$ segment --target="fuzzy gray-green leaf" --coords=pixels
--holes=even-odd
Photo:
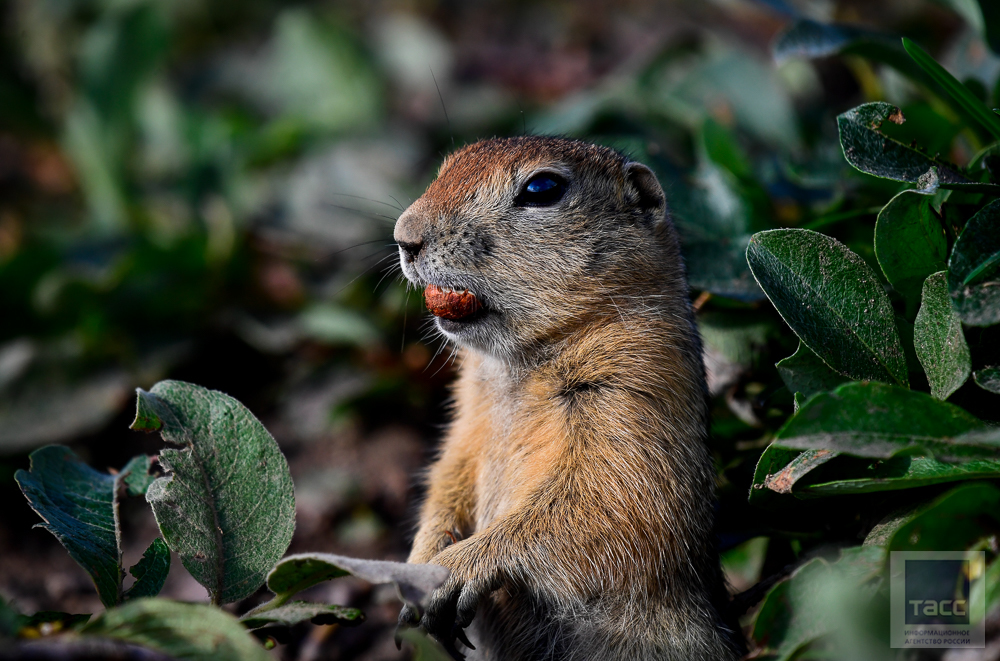
[[[914,191],[904,191],[893,198],[879,213],[875,229],[874,249],[881,269],[893,287],[903,295],[911,309],[915,309],[920,300],[922,283],[930,274],[947,269],[947,240],[941,223],[934,217],[931,205],[933,198]]]
[[[976,371],[973,375],[976,384],[983,389],[1000,395],[1000,366],[991,366]]]
[[[167,545],[180,556],[185,567],[209,592],[215,603],[230,603],[252,594],[264,581],[267,574],[288,548],[294,528],[294,494],[287,463],[273,438],[262,425],[242,404],[225,394],[178,381],[164,381],[155,385],[150,392],[138,391],[137,419],[144,429],[159,429],[165,441],[181,449],[163,449],[159,461],[170,474],[153,482],[146,495]]]
[[[860,171],[881,178],[913,183],[920,183],[922,177],[926,178],[931,169],[935,167],[938,185],[947,188],[977,187],[976,184],[947,164],[929,157],[925,154],[888,137],[878,130],[886,120],[901,124],[905,119],[898,107],[883,102],[875,102],[861,105],[838,116],[837,120],[841,145],[845,156],[849,163]]]
[[[1000,322],[1000,200],[995,200],[984,207],[970,219],[955,243],[948,266],[948,282],[953,306],[964,323],[976,326],[987,326]]]
[[[943,461],[959,461],[1000,458],[1000,430],[989,427],[959,407],[934,399],[926,394],[876,382],[846,384],[833,392],[816,395],[798,410],[778,432],[774,444],[791,449],[824,449],[862,457],[887,458],[902,454],[930,454]]]
[[[127,495],[132,496],[144,496],[149,486],[156,478],[150,474],[151,462],[151,458],[146,455],[138,455],[129,461],[126,465],[120,472],[118,478],[119,482],[124,482]]]
[[[285,557],[267,576],[268,588],[280,597],[287,597],[318,583],[336,577],[351,574],[372,583],[395,583],[403,601],[417,604],[445,580],[449,573],[445,567],[429,564],[415,564],[361,559],[323,553],[307,553]]]
[[[299,601],[294,601],[273,609],[258,613],[249,613],[240,619],[241,623],[248,629],[255,629],[270,625],[289,626],[308,621],[317,624],[361,624],[365,619],[364,614],[358,609],[341,606]]]
[[[836,371],[853,379],[882,381],[908,386],[906,362],[889,300],[876,276],[860,257],[836,240],[816,232],[800,229],[784,229],[759,232],[753,236],[747,251],[747,258],[753,275],[783,318],[804,344]]]
[[[790,391],[794,393],[801,393],[806,399],[819,392],[832,390],[850,380],[831,369],[819,357],[800,341],[799,345],[795,353],[775,364],[779,374]]]
[[[927,376],[933,398],[944,400],[964,384],[971,371],[970,352],[963,333],[961,322],[952,308],[948,292],[947,273],[942,271],[928,277],[923,285],[922,304],[916,317],[914,329],[914,345],[917,356]]]
[[[82,634],[114,639],[143,646],[168,655],[173,658],[195,661],[267,661],[271,658],[235,618],[221,609],[203,604],[183,603],[154,598],[136,600],[101,614],[83,629]]]
[[[61,446],[46,446],[30,454],[30,471],[19,470],[14,477],[31,506],[46,522],[40,525],[50,531],[68,551],[71,556],[91,576],[103,604],[110,608],[119,602],[122,576],[114,510],[115,477],[95,470],[86,465],[68,448]]]
[[[130,568],[129,573],[137,580],[125,594],[125,599],[133,599],[156,596],[162,589],[169,571],[171,558],[169,549],[162,538],[156,538],[149,546],[138,563]]]

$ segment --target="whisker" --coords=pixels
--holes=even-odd
[[[398,218],[390,216],[362,210],[335,204],[330,202],[324,202],[321,204],[325,207],[334,208],[373,218],[380,218],[389,220],[395,222]]]
[[[333,195],[352,198],[367,201],[376,204],[380,204],[393,209],[398,209],[400,211],[404,210],[399,204],[397,199],[395,206],[386,202],[362,196],[344,193],[329,193]],[[389,197],[395,200],[395,198],[390,195]]]
[[[387,259],[394,257],[396,255],[391,254],[385,256],[359,273],[342,287],[334,293],[334,297],[346,290],[346,289],[360,278],[365,275],[378,266]],[[362,259],[367,259],[379,253],[374,253]]]

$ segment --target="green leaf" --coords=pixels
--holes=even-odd
[[[978,0],[978,5],[982,14],[986,40],[994,53],[1000,55],[1000,6],[992,0]]]
[[[300,314],[298,321],[305,336],[324,342],[335,344],[367,345],[377,341],[379,337],[379,332],[367,317],[347,308],[324,303],[320,303],[311,306]]]
[[[1000,609],[1000,560],[995,559],[987,567],[985,573],[984,580],[978,581],[972,585],[969,597],[970,602],[974,604],[981,599],[985,602],[985,613],[989,615]],[[986,592],[980,598],[978,592]]]
[[[772,49],[775,60],[779,63],[793,57],[819,58],[843,53],[860,55],[883,62],[898,63],[907,68],[914,69],[912,62],[908,62],[895,37],[846,24],[822,23],[807,19],[799,19],[790,24],[788,28],[781,32],[775,40]]]
[[[798,348],[794,354],[778,362],[775,366],[783,381],[790,391],[794,393],[801,393],[806,399],[819,392],[832,390],[850,380],[831,369],[813,352],[806,345],[800,341]]]
[[[992,134],[995,139],[1000,139],[1000,118],[996,115],[966,87],[939,64],[922,48],[910,39],[903,37],[902,42],[904,48],[917,64],[956,101],[985,128]]]
[[[948,291],[947,272],[941,271],[928,277],[923,286],[922,304],[916,317],[914,329],[914,343],[916,354],[927,375],[933,398],[945,400],[968,380],[971,369],[970,351],[963,334],[961,322],[952,308]]]
[[[905,119],[899,108],[885,102],[875,102],[861,105],[838,116],[837,120],[841,146],[848,162],[858,170],[880,178],[913,183],[930,194],[938,187],[1000,194],[1000,186],[974,182],[958,172],[951,165],[929,157],[924,153],[890,138],[879,131],[885,121],[901,124]]]
[[[1000,366],[991,366],[976,371],[973,375],[976,384],[980,387],[990,392],[1000,394]]]
[[[751,487],[749,492],[748,501],[751,505],[764,508],[774,507],[782,501],[775,491],[766,486],[769,480],[792,462],[802,453],[796,450],[790,450],[771,443],[762,454],[756,466]]]
[[[257,629],[268,625],[289,626],[308,621],[319,625],[336,624],[359,625],[365,620],[365,616],[359,609],[333,605],[294,601],[259,614],[248,613],[239,619],[247,629]]]
[[[309,553],[289,556],[281,560],[267,576],[267,587],[276,594],[276,600],[287,599],[296,593],[321,582],[349,574],[375,584],[394,583],[402,601],[418,605],[428,594],[445,581],[449,573],[447,569],[436,565],[367,560],[323,553]]]
[[[835,239],[809,230],[783,229],[756,233],[747,248],[747,259],[754,276],[777,310],[802,342],[838,373],[854,379],[883,381],[908,386],[906,361],[895,324],[893,311],[886,294],[874,273],[860,257]]]
[[[137,580],[125,594],[125,599],[132,599],[156,596],[162,589],[169,571],[171,558],[169,549],[162,538],[156,538],[151,543],[138,563],[130,568],[129,573]]]
[[[454,658],[442,647],[440,643],[420,628],[409,628],[399,633],[400,639],[413,645],[415,661],[450,661]]]
[[[258,420],[239,402],[225,394],[178,381],[161,381],[148,392],[139,389],[135,429],[159,429],[165,441],[182,449],[163,449],[159,462],[170,475],[156,479],[145,493],[167,545],[180,556],[185,567],[208,590],[213,603],[231,603],[252,594],[263,582],[267,574],[289,546],[294,528],[294,494],[288,466],[276,442]]]
[[[752,538],[732,548],[720,553],[720,560],[728,583],[736,590],[744,590],[752,586],[761,579],[760,575],[766,558],[769,540],[766,536]]]
[[[803,405],[776,435],[775,443],[790,449],[824,449],[862,457],[887,458],[900,454],[932,454],[940,460],[963,460],[1000,457],[1000,429],[989,428],[962,409],[918,392],[875,382],[856,382],[842,386],[832,393],[820,393]]]
[[[977,482],[961,486],[939,497],[922,509],[892,535],[886,550],[893,551],[936,551],[965,549],[978,539],[997,530],[1000,523],[1000,490],[988,482]]]
[[[1000,460],[975,460],[959,463],[945,463],[929,457],[913,456],[896,456],[885,460],[869,461],[844,456],[842,463],[832,463],[829,470],[818,478],[813,475],[801,475],[795,485],[793,495],[800,498],[809,498],[891,491],[976,479],[995,479],[1000,477]]]
[[[754,180],[754,173],[752,163],[731,132],[710,117],[706,117],[702,125],[700,133],[700,146],[703,152],[703,158],[723,167],[740,179]]]
[[[150,470],[152,462],[150,457],[146,455],[138,455],[129,461],[119,474],[119,480],[124,482],[127,495],[136,497],[144,496],[149,486],[156,478],[150,474]]]
[[[819,466],[824,464],[837,456],[837,453],[826,450],[805,450],[778,472],[767,476],[763,485],[774,492],[784,494],[791,493],[796,482]]]
[[[6,600],[0,596],[0,641],[9,638],[13,638],[17,633],[20,627],[19,622],[22,617],[18,611]]]
[[[922,283],[930,274],[947,269],[947,240],[942,225],[934,215],[931,206],[933,198],[914,191],[904,191],[893,198],[879,213],[875,229],[874,249],[880,266],[888,281],[903,295],[911,309],[915,309],[920,300]]]
[[[47,446],[30,454],[30,469],[17,471],[15,478],[32,508],[44,519],[45,523],[39,525],[55,535],[71,556],[91,577],[103,604],[109,608],[119,603],[122,574],[120,565],[119,538],[115,512],[115,477],[95,470],[86,465],[68,448],[61,446]]]
[[[764,296],[746,265],[745,254],[750,237],[746,235],[735,237],[721,237],[713,239],[700,239],[684,242],[683,251],[691,287],[697,290],[709,292],[716,295],[748,302],[761,300]]]
[[[970,219],[955,243],[948,267],[948,280],[952,303],[961,320],[968,325],[987,326],[1000,322],[1000,200],[995,200],[984,207]]]
[[[175,602],[162,599],[148,598],[136,600],[101,614],[83,629],[83,634],[113,639],[143,646],[178,659],[197,661],[267,661],[271,658],[238,621],[235,617],[214,606]]]
[[[754,621],[751,634],[753,639],[778,661],[795,658],[797,652],[810,643],[834,631],[838,623],[831,616],[831,588],[837,585],[858,595],[858,589],[878,572],[884,560],[884,550],[877,546],[846,548],[837,562],[831,564],[820,558],[816,558],[799,567],[790,578],[775,585],[764,598]]]

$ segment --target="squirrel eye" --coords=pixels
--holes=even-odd
[[[553,174],[539,174],[530,179],[515,201],[516,206],[550,206],[556,203],[563,197],[567,186],[565,180]]]

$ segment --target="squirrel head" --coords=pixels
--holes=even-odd
[[[665,292],[687,296],[676,235],[668,217],[665,195],[652,170],[611,149],[562,138],[529,136],[476,142],[448,156],[427,191],[397,219],[394,234],[404,275],[425,294],[439,330],[455,343],[509,362],[524,358],[584,324],[601,323],[601,319],[639,313],[661,304]]]

